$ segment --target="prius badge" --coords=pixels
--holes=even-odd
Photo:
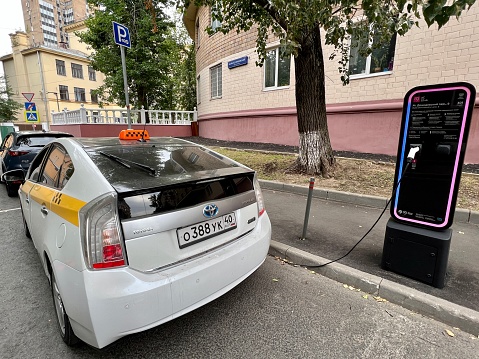
[[[219,210],[218,208],[219,207],[214,204],[209,204],[205,206],[203,210],[203,215],[207,218],[211,218],[216,216]]]

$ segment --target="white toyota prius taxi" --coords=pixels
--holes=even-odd
[[[79,339],[99,349],[126,335],[146,330],[182,315],[211,301],[230,290],[254,272],[265,261],[271,237],[271,225],[264,206],[261,190],[254,171],[204,147],[176,138],[153,138],[145,142],[125,141],[115,138],[59,138],[46,146],[33,161],[19,192],[26,233],[32,240],[40,256],[45,272],[51,283],[54,304],[62,338],[70,346]]]

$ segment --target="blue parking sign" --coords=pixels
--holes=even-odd
[[[131,48],[129,29],[125,26],[114,21],[112,21],[113,25],[114,39],[116,44],[122,46],[126,47]]]

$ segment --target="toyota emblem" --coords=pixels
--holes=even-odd
[[[205,206],[203,210],[203,215],[207,218],[211,218],[217,215],[219,209],[217,208],[219,207],[214,204],[209,204]]]

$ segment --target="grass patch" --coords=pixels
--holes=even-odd
[[[354,159],[336,158],[337,165],[332,177],[328,179],[319,177],[315,178],[315,187],[383,197],[390,197],[394,179],[395,163],[388,163]],[[288,168],[292,167],[297,155],[289,154],[277,154],[254,151],[229,149],[214,147],[214,150],[243,164],[257,171],[260,179],[269,180],[292,184],[308,186],[310,175],[305,175],[287,173]],[[462,174],[457,203],[457,207],[479,211],[479,175]]]

